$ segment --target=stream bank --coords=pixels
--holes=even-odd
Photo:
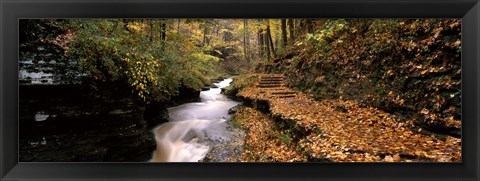
[[[242,106],[243,101],[237,97],[225,93],[225,90],[230,88],[235,81],[238,81],[234,78],[227,78],[233,80],[229,85],[225,87],[221,86],[220,93],[227,98],[236,102],[239,103],[229,109],[228,108],[227,116],[225,122],[226,124],[225,129],[229,139],[209,139],[210,145],[211,145],[210,149],[205,156],[201,161],[204,162],[237,162],[241,160],[241,155],[244,151],[244,147],[246,136],[246,131],[241,127],[237,124],[232,116],[237,113]],[[227,80],[223,77],[219,77],[213,85],[209,86],[209,90],[219,88],[218,86],[223,80]]]

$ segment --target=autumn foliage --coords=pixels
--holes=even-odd
[[[286,87],[262,88],[257,84],[241,90],[237,95],[244,98],[249,106],[257,109],[246,108],[236,114],[236,119],[240,119],[249,132],[246,144],[247,150],[244,154],[244,161],[300,161],[304,160],[313,161],[351,162],[413,162],[423,161],[446,162],[454,162],[461,161],[461,140],[450,136],[442,139],[434,136],[425,135],[414,130],[413,120],[403,122],[394,115],[373,107],[361,105],[354,101],[341,99],[316,101],[301,93],[297,93],[291,97],[277,97],[271,95],[280,89],[284,91],[294,91]],[[255,75],[261,77],[270,75]],[[257,110],[263,110],[265,114]]]
[[[267,72],[273,72],[284,73],[287,78],[287,84],[318,100],[343,98],[349,100],[355,100],[360,103],[375,107],[388,112],[408,116],[399,118],[405,121],[414,118],[414,123],[432,131],[459,137],[461,124],[461,20],[455,19],[390,19],[374,20],[364,19],[360,20],[351,19],[349,20],[329,20],[325,23],[318,25],[318,29],[313,33],[306,34],[303,39],[299,39],[286,54],[270,63],[267,67]]]
[[[197,92],[211,85],[212,81],[221,76],[238,75],[231,86],[222,91],[243,101],[244,105],[233,117],[234,121],[247,131],[247,135],[241,161],[256,161],[301,162],[305,161],[340,162],[462,162],[461,58],[462,48],[460,19],[153,19],[67,19],[61,20],[21,20],[21,58],[36,52],[35,45],[53,46],[55,56],[64,63],[71,63],[81,72],[80,76],[92,90],[111,89],[115,92],[122,89],[141,103],[168,102],[184,88]]]

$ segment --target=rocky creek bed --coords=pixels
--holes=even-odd
[[[205,162],[235,162],[241,160],[241,156],[244,150],[244,146],[246,135],[245,130],[241,128],[236,124],[232,118],[227,120],[227,126],[226,128],[229,132],[229,140],[220,140],[210,139],[211,145],[212,145],[209,151],[203,160]],[[230,115],[235,114],[240,106],[240,105],[230,109],[229,112]]]

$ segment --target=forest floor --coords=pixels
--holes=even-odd
[[[240,90],[237,95],[245,100],[245,107],[237,112],[234,117],[240,126],[247,130],[247,137],[245,143],[245,151],[242,156],[242,161],[314,161],[337,162],[448,162],[461,162],[461,139],[448,136],[442,138],[431,135],[419,134],[421,128],[416,128],[411,121],[401,121],[396,115],[390,114],[379,109],[363,105],[350,100],[330,100],[316,101],[304,94],[284,86],[284,76],[279,74],[250,74],[249,78],[256,77],[251,85]]]

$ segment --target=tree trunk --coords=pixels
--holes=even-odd
[[[290,37],[290,44],[293,44],[294,42],[295,37],[294,32],[294,20],[292,19],[288,19],[289,32],[290,36],[289,39]]]
[[[177,33],[180,33],[180,29],[181,19],[178,19],[177,22]]]
[[[166,36],[166,21],[168,20],[162,20],[161,23],[161,50],[163,51],[165,50]]]
[[[203,46],[209,45],[207,43],[207,36],[208,30],[207,25],[204,26],[203,35],[203,44],[202,42]]]
[[[306,21],[306,25],[308,33],[314,33],[313,30],[314,32],[313,25],[313,21],[311,19],[307,19]]]
[[[283,47],[287,47],[286,46],[288,42],[287,41],[287,34],[286,25],[287,27],[286,19],[281,19],[281,27],[282,35]]]
[[[268,47],[270,44],[270,48],[269,49],[271,52],[272,57],[275,57],[275,50],[272,37],[271,34],[269,20],[267,20],[267,24],[266,35],[267,36],[266,39],[268,40],[267,45]],[[270,59],[270,52],[268,53],[269,55],[269,61]]]
[[[150,29],[150,37],[149,35],[150,41],[152,41],[153,43],[154,37],[154,20],[150,20],[152,21],[149,21]]]
[[[129,32],[131,32],[129,28],[128,29],[128,25],[129,21],[126,19],[122,19],[124,29],[128,31]]]
[[[264,56],[264,52],[265,46],[264,48],[265,43],[263,42],[265,42],[264,38],[263,29],[261,28],[259,28],[257,34],[257,44],[259,48],[259,53],[260,57],[263,57]],[[259,21],[261,21],[260,19]]]
[[[248,51],[248,45],[247,38],[248,26],[247,19],[245,19],[243,20],[244,26],[244,35],[243,39],[244,49],[244,57],[246,62],[249,62],[248,53],[247,55]]]
[[[269,62],[271,57],[270,54],[270,50],[269,41],[268,34],[266,33],[262,36],[264,36],[264,42],[263,42],[265,49],[265,53],[267,54],[265,54],[268,61]]]

